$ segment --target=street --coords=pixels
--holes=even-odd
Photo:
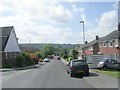
[[[46,63],[38,68],[23,70],[15,71],[3,72],[2,75],[2,88],[96,88],[94,87],[84,79],[84,76],[83,78],[75,77],[71,78],[66,72],[66,67],[64,63],[58,60],[51,60],[50,62]]]

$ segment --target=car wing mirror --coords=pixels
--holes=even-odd
[[[69,64],[66,64],[66,66],[69,66]]]

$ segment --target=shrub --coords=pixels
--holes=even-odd
[[[25,65],[29,66],[27,65],[33,65],[34,64],[32,59],[29,54],[27,54],[23,55],[23,56],[25,60],[25,62],[24,60]]]
[[[3,68],[12,68],[12,65],[10,64],[5,64],[7,65],[2,65]]]
[[[38,64],[39,60],[38,56],[35,54],[31,54],[30,56],[34,63],[37,64]]]
[[[62,57],[65,59],[69,58],[68,57],[68,55],[66,54]]]
[[[16,57],[16,59],[15,66],[18,67],[23,67],[23,63],[25,59],[24,59],[23,55],[20,55]]]

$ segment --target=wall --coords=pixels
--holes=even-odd
[[[17,39],[15,33],[14,28],[11,32],[11,33],[6,46],[4,52],[20,52],[20,47],[19,47]]]
[[[99,50],[99,44],[97,43],[93,45],[93,54],[98,54]]]
[[[20,55],[19,54],[18,52],[2,52],[2,65],[8,64],[12,64],[16,62],[15,61],[16,56]]]

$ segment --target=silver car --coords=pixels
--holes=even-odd
[[[103,60],[99,62],[97,66],[99,70],[100,69],[105,69],[103,70],[110,69],[115,69],[120,70],[120,62],[116,61],[118,60],[110,59],[103,59]]]
[[[49,58],[45,58],[44,61],[45,62],[49,62],[50,61]]]

